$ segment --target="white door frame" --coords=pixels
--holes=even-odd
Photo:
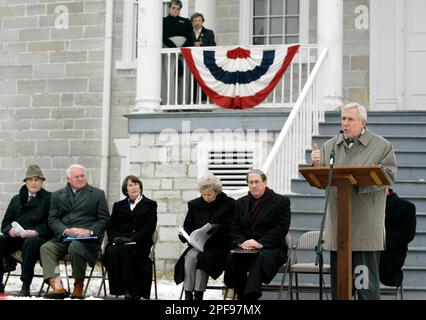
[[[405,29],[405,20],[406,0],[375,0],[370,2],[370,88],[370,110],[402,110],[405,106],[404,96],[405,88]]]

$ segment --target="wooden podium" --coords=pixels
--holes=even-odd
[[[392,183],[384,168],[377,165],[373,166],[334,166],[331,185],[337,187],[337,284],[337,300],[348,300],[352,299],[352,283],[353,281],[352,272],[352,203],[351,196],[352,186],[389,185]],[[329,167],[306,167],[299,168],[299,172],[304,176],[311,186],[324,189],[326,188],[328,179]],[[333,199],[328,200],[333,202]]]

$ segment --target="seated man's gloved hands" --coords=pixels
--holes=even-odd
[[[182,243],[186,243],[187,241],[185,237],[180,234],[178,234],[178,236]]]
[[[208,235],[212,234],[218,230],[219,225],[217,224],[211,224],[212,226],[213,227],[209,230],[207,232]]]
[[[131,238],[123,237],[114,237],[113,240],[114,245],[119,245],[127,243],[132,242],[132,239]]]

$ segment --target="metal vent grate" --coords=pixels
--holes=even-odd
[[[246,181],[245,181],[247,172],[253,168],[254,164],[254,151],[208,151],[208,170],[216,176],[220,178],[224,189],[230,190],[239,189],[247,186]]]

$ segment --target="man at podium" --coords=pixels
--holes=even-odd
[[[387,185],[374,186],[356,186],[352,188],[352,269],[360,272],[359,276],[368,277],[368,281],[363,281],[361,286],[356,288],[359,300],[380,300],[379,263],[380,251],[384,250],[385,232],[384,222]],[[367,129],[367,113],[365,107],[357,103],[349,103],[342,107],[341,116],[341,122],[342,132],[329,140],[322,146],[321,151],[316,144],[311,154],[311,158],[314,166],[330,166],[330,155],[335,151],[334,166],[380,165],[384,168],[393,184],[397,168],[393,147],[389,141]],[[337,296],[337,241],[336,236],[337,192],[336,187],[331,187],[325,225],[324,249],[330,251],[331,278],[332,296],[335,300]]]

